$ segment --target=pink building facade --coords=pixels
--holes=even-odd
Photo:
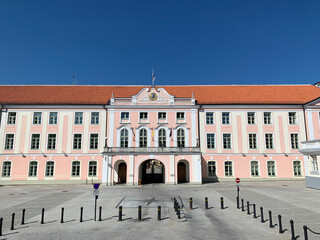
[[[155,87],[131,86],[0,86],[1,121],[0,126],[0,184],[87,184],[99,181],[105,185],[123,184],[134,185],[153,183],[178,184],[182,183],[199,184],[206,182],[225,181],[233,181],[238,177],[245,181],[290,180],[305,180],[304,168],[308,157],[300,153],[301,143],[319,137],[319,112],[311,114],[305,109],[312,101],[320,97],[320,88],[310,85],[284,86],[171,86]]]

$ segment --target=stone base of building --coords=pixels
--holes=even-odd
[[[306,176],[306,187],[320,190],[320,177],[316,177]]]
[[[56,185],[54,184],[75,185],[92,185],[93,183],[91,180],[1,180],[0,182],[0,186],[11,185],[42,185],[49,184]],[[94,184],[95,183],[101,183],[101,180],[94,180]]]

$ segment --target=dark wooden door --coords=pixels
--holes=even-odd
[[[186,182],[186,165],[182,162],[181,161],[178,165],[178,183],[182,183]]]
[[[120,163],[118,169],[118,183],[126,183],[127,167],[125,163]]]

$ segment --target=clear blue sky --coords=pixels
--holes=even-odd
[[[320,0],[301,1],[293,0],[229,0],[209,1],[183,0],[116,0],[112,1],[100,0],[27,0],[0,0],[0,84],[72,84],[73,72],[77,72],[78,84],[109,85],[132,85],[151,84],[151,70],[155,67],[156,85],[210,84],[312,84],[320,80]]]

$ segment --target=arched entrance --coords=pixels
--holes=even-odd
[[[189,164],[186,160],[182,160],[178,162],[178,170],[177,168],[178,176],[178,183],[184,183],[189,182]]]
[[[118,169],[118,183],[126,183],[127,170],[127,166],[126,163],[123,162],[119,164]]]
[[[141,164],[139,168],[139,179],[141,179],[141,183],[143,184],[156,183],[165,183],[165,168],[161,161],[153,159],[149,159],[151,160],[147,160],[142,163]]]

